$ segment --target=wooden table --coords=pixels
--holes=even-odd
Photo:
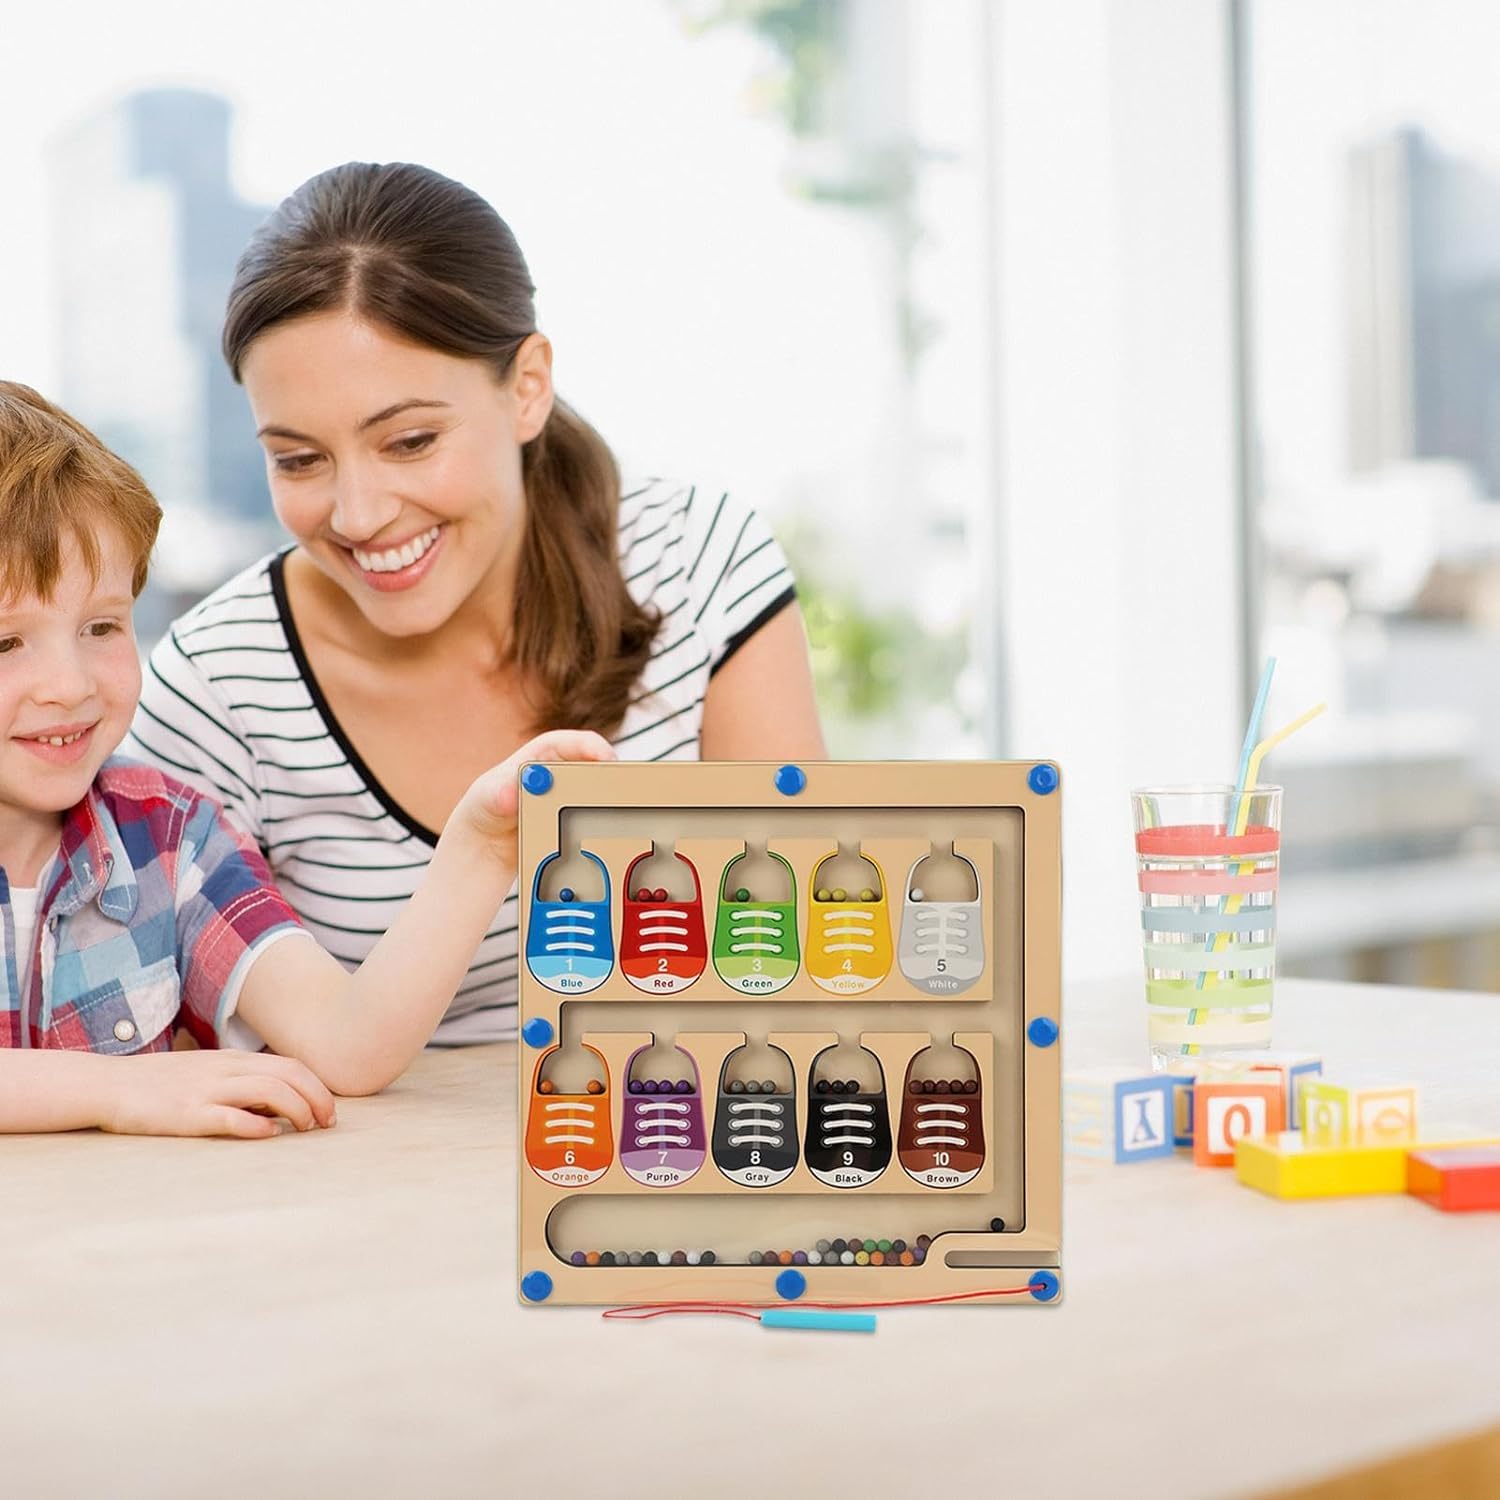
[[[1068,1166],[1062,1306],[886,1312],[875,1337],[769,1332],[742,1320],[671,1318],[638,1325],[602,1322],[596,1310],[524,1310],[513,1300],[513,1048],[427,1054],[383,1097],[342,1102],[336,1130],[263,1142],[145,1140],[86,1134],[0,1139],[0,1493],[17,1496],[656,1496],[859,1497],[902,1495],[1193,1497],[1252,1494],[1381,1465],[1316,1495],[1500,1493],[1500,1380],[1500,1215],[1445,1216],[1405,1197],[1282,1205],[1184,1162]],[[1323,1050],[1332,1070],[1407,1075],[1423,1082],[1427,1113],[1500,1129],[1500,997],[1287,981],[1278,996],[1277,1044]],[[1134,1059],[1144,1043],[1138,983],[1070,990],[1064,1032],[1071,1064]]]

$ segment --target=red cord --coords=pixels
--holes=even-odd
[[[825,1310],[867,1310],[949,1303],[988,1297],[1029,1294],[1044,1287],[1043,1282],[1034,1282],[1018,1288],[984,1289],[920,1298],[862,1302],[777,1301],[773,1302],[692,1301],[663,1304],[635,1304],[605,1310],[601,1315],[607,1319],[643,1320],[669,1314],[722,1314],[746,1317],[759,1321],[756,1309],[783,1307],[804,1307]]]

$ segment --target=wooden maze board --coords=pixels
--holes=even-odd
[[[520,818],[519,1276],[523,1301],[568,1304],[796,1298],[850,1304],[985,1290],[1008,1302],[1055,1299],[1060,1258],[1060,799],[1056,769],[1047,763],[636,763],[533,765],[523,770]]]

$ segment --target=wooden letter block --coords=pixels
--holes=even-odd
[[[1065,1074],[1063,1082],[1063,1140],[1066,1153],[1120,1164],[1173,1155],[1173,1082],[1163,1075],[1141,1074],[1122,1069],[1094,1068]]]
[[[1397,1145],[1417,1140],[1417,1100],[1415,1087],[1347,1087],[1312,1078],[1303,1083],[1300,1091],[1301,1111],[1300,1124],[1310,1144],[1322,1146],[1343,1145]]]
[[[1279,1083],[1247,1080],[1227,1081],[1200,1081],[1193,1088],[1194,1110],[1193,1160],[1201,1166],[1232,1166],[1235,1159],[1235,1143],[1243,1137],[1259,1138],[1275,1134],[1283,1129],[1282,1090]]]
[[[1304,1083],[1320,1079],[1323,1068],[1322,1058],[1315,1054],[1290,1052],[1282,1053],[1271,1052],[1257,1055],[1248,1068],[1251,1074],[1261,1073],[1274,1076],[1281,1086],[1283,1095],[1283,1118],[1288,1129],[1298,1129],[1301,1118],[1300,1099]]]
[[[1461,1148],[1413,1150],[1407,1157],[1406,1190],[1436,1207],[1448,1211],[1500,1209],[1500,1145]]]

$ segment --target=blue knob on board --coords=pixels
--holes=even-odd
[[[797,765],[787,764],[778,769],[774,777],[776,789],[784,795],[793,796],[803,791],[807,783],[807,777],[805,771]]]
[[[1028,784],[1033,792],[1039,795],[1048,795],[1055,791],[1059,784],[1059,773],[1054,766],[1043,763],[1034,766],[1028,774]]]
[[[551,1043],[555,1034],[552,1023],[542,1016],[533,1016],[524,1023],[521,1029],[521,1036],[528,1045],[534,1048],[541,1048]]]
[[[531,763],[526,766],[521,773],[520,779],[523,789],[529,793],[537,795],[544,794],[552,788],[554,778],[551,771],[546,765],[539,763]]]

